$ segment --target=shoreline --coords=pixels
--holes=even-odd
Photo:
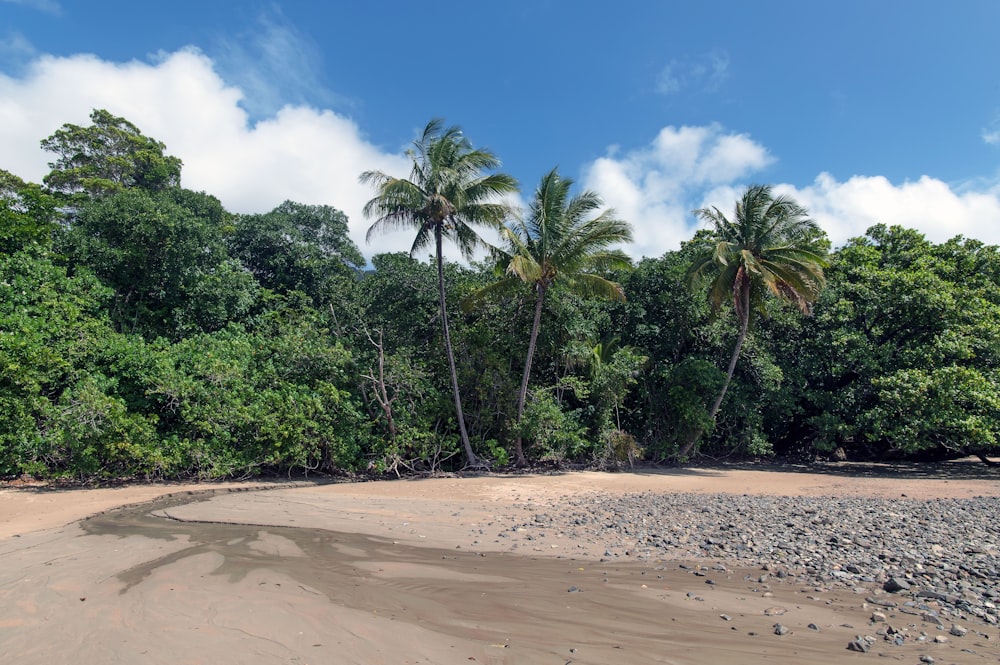
[[[958,464],[918,475],[832,471],[824,473],[729,467],[424,478],[358,483],[206,483],[88,489],[0,488],[0,627],[0,649],[32,664],[72,657],[82,665],[110,662],[219,663],[322,662],[365,663],[572,663],[817,664],[865,656],[848,645],[909,663],[926,656],[951,664],[1000,661],[1000,632],[975,612],[998,600],[974,590],[975,575],[951,576],[956,557],[974,572],[989,576],[998,556],[993,513],[1000,510],[1000,484],[976,467]],[[892,594],[881,589],[890,574],[913,588]],[[916,595],[933,579],[940,584],[941,598]],[[958,545],[978,528],[979,553]],[[153,508],[147,501],[167,494],[176,499]]]

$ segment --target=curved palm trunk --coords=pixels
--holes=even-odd
[[[436,252],[436,258],[438,274],[439,298],[443,335],[448,359],[457,418],[463,447],[469,466],[476,466],[480,462],[471,447],[464,419],[460,396],[456,366],[450,335],[446,306],[446,301],[443,268],[442,241],[442,234],[439,227],[435,230]]]
[[[534,316],[524,370],[518,398],[517,417],[519,425],[525,408],[528,385],[533,358],[540,326],[540,321],[546,289],[544,285],[539,285],[538,289]],[[527,465],[523,450],[522,436],[518,434],[515,443],[515,450],[517,465],[522,466]]]
[[[730,360],[725,381],[721,390],[713,404],[709,413],[709,417],[713,422],[721,406],[730,384],[747,335],[749,324],[749,289],[743,289],[741,307],[737,308],[740,320],[740,329],[734,350]],[[676,457],[681,458],[686,457],[698,442],[705,430],[697,429]]]

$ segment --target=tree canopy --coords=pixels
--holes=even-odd
[[[182,163],[179,158],[163,154],[167,146],[161,142],[143,135],[134,124],[105,110],[94,110],[90,117],[93,124],[86,128],[68,123],[40,143],[44,149],[57,155],[57,159],[49,165],[52,170],[42,181],[52,191],[68,194],[84,193],[90,196],[99,196],[131,188],[137,188],[156,191],[180,185]]]
[[[180,187],[180,161],[125,120],[96,110],[90,127],[65,126],[44,143],[60,156],[42,185],[0,172],[0,476],[195,478],[242,477],[265,473],[422,472],[510,462],[615,466],[646,460],[659,463],[697,455],[930,460],[964,455],[997,456],[1000,445],[1000,248],[961,236],[938,244],[909,228],[877,225],[835,250],[802,207],[763,184],[743,191],[731,215],[713,208],[695,212],[704,225],[677,250],[631,263],[622,250],[632,230],[592,192],[573,193],[572,181],[553,170],[543,176],[524,212],[510,205],[516,186],[492,152],[473,146],[460,130],[432,120],[412,147],[409,178],[368,171],[361,179],[372,186],[370,238],[399,229],[413,234],[412,252],[363,256],[351,240],[347,216],[332,206],[286,201],[267,213],[233,214],[213,195]],[[501,246],[481,258],[484,230],[497,230]],[[470,257],[465,263],[443,260],[446,239]],[[432,247],[432,260],[416,255]]]

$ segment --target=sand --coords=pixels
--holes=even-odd
[[[858,635],[876,635],[869,593],[758,583],[759,569],[714,568],[711,561],[604,560],[601,543],[572,541],[551,528],[540,538],[527,533],[499,534],[541,508],[587,493],[671,492],[760,494],[769,496],[1000,497],[1000,475],[975,463],[964,462],[922,467],[839,466],[816,472],[807,468],[691,468],[682,470],[436,478],[349,484],[141,485],[117,488],[60,490],[42,486],[0,488],[0,651],[4,662],[100,664],[115,663],[367,663],[590,663],[794,664],[863,661],[884,657],[898,662],[979,663],[1000,661],[1000,636],[996,628],[968,621],[969,634],[940,643],[909,641],[901,647],[877,642],[867,655],[846,650]],[[940,632],[915,617],[886,610],[889,623],[932,638]],[[679,565],[704,566],[703,578]],[[786,625],[788,634],[774,635],[774,623]]]

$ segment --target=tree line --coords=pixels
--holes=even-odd
[[[615,466],[642,460],[677,463],[695,457],[786,455],[932,459],[995,452],[1000,421],[1000,258],[996,247],[959,237],[938,245],[911,229],[878,225],[833,251],[825,234],[798,204],[763,185],[748,187],[730,211],[696,210],[705,225],[675,251],[633,262],[621,249],[631,240],[631,226],[555,169],[542,177],[523,211],[505,201],[520,188],[492,152],[474,146],[459,128],[432,121],[414,143],[406,179],[375,171],[358,176],[373,189],[366,211],[370,240],[389,232],[410,233],[413,251],[364,257],[349,237],[347,217],[334,207],[287,202],[264,214],[230,214],[213,195],[181,187],[182,162],[124,118],[97,109],[88,126],[65,125],[41,143],[55,158],[41,184],[0,171],[0,476],[215,478],[274,473],[362,471],[386,473],[552,462]],[[443,260],[445,242],[470,259],[464,265]],[[502,239],[492,247],[481,239],[487,229]]]

